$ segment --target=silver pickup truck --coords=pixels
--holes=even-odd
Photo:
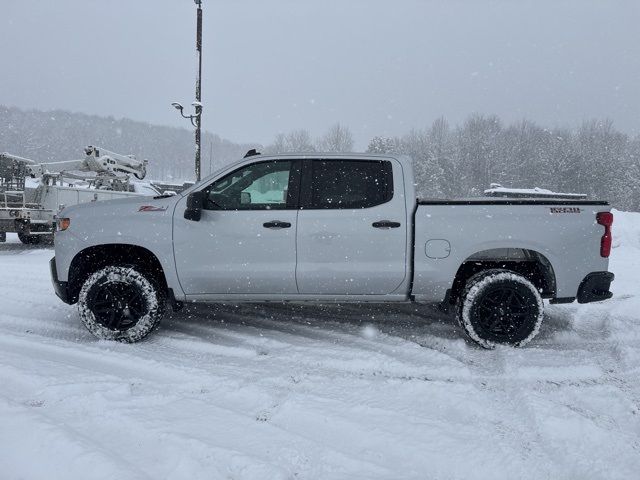
[[[314,154],[263,156],[258,154],[226,167],[177,196],[136,198],[73,206],[61,212],[55,237],[55,255],[50,264],[56,294],[67,304],[78,303],[79,314],[86,327],[99,338],[130,342],[141,340],[158,325],[168,305],[179,309],[184,302],[401,302],[438,303],[454,311],[459,322],[471,339],[487,349],[499,344],[523,346],[537,334],[543,318],[543,298],[558,303],[601,301],[610,298],[613,275],[607,271],[613,217],[607,202],[586,200],[483,198],[460,200],[416,200],[411,160],[401,156]]]

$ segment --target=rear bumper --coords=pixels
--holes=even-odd
[[[68,304],[73,304],[68,293],[68,282],[60,281],[58,279],[55,257],[54,257],[49,262],[50,266],[51,276],[52,282],[56,295],[64,302]]]
[[[578,303],[587,303],[605,300],[611,298],[613,294],[609,289],[611,283],[615,277],[613,273],[609,272],[592,272],[584,278],[580,285],[577,296]]]

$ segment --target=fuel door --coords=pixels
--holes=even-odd
[[[447,258],[450,254],[451,250],[451,246],[449,241],[442,239],[431,239],[426,242],[425,249],[426,256],[433,259],[440,259]]]

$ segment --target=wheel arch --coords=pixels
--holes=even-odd
[[[68,283],[68,290],[71,303],[76,303],[83,284],[90,275],[101,268],[111,265],[126,265],[134,267],[141,273],[149,276],[156,284],[160,288],[166,291],[168,287],[167,281],[163,267],[157,256],[147,248],[131,244],[104,244],[85,248],[76,254],[72,260],[69,268]]]
[[[529,280],[540,292],[543,298],[552,298],[556,296],[557,287],[556,276],[552,264],[547,257],[538,251],[525,248],[494,248],[476,252],[466,258],[461,264],[456,273],[450,290],[447,295],[447,303],[455,304],[463,290],[466,283],[472,276],[484,270],[497,269],[508,270],[521,275]]]

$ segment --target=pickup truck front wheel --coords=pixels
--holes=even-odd
[[[166,299],[161,289],[152,281],[132,267],[108,266],[93,273],[84,283],[79,294],[78,303],[78,311],[84,325],[96,338],[132,343],[141,340],[157,327],[164,314],[166,306]]]
[[[540,294],[534,285],[524,277],[507,270],[492,269],[477,273],[468,280],[457,305],[457,319],[471,339],[483,347],[490,349],[499,344],[515,346],[523,346],[533,339],[539,331],[543,318],[543,301]]]

